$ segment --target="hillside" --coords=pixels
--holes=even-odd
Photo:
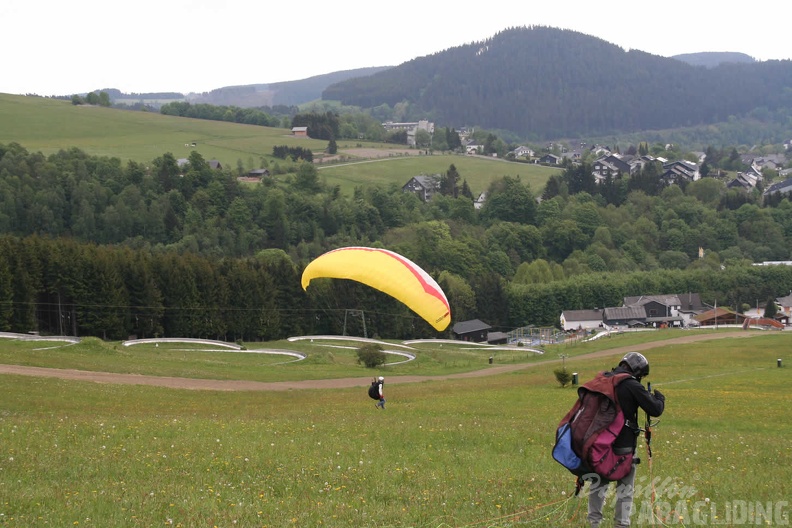
[[[130,106],[145,105],[155,108],[167,103],[177,101],[184,101],[222,106],[236,106],[242,108],[249,108],[287,106],[296,106],[320,99],[322,91],[329,85],[360,76],[367,76],[390,68],[386,67],[372,67],[341,71],[309,77],[304,79],[271,83],[220,87],[209,92],[184,94],[175,92],[161,93],[124,93],[114,88],[103,88],[94,91],[99,92],[107,92],[113,104],[118,104]]]
[[[76,147],[91,155],[108,156],[145,163],[168,152],[179,158],[186,158],[195,149],[206,159],[218,159],[225,165],[234,166],[240,158],[246,165],[252,158],[257,165],[261,156],[270,156],[274,145],[298,145],[320,151],[326,147],[326,142],[304,138],[295,138],[285,129],[168,116],[153,112],[131,111],[87,105],[73,105],[67,101],[49,98],[0,94],[0,143],[16,142],[31,151],[40,151],[46,155]]]
[[[271,107],[282,105],[287,106],[297,106],[301,104],[320,99],[322,92],[327,86],[354,78],[368,76],[388,69],[390,67],[369,67],[314,76],[305,79],[273,83],[223,87],[204,93],[187,95],[186,99],[193,103],[234,106],[249,108],[266,106]]]
[[[707,68],[713,68],[726,63],[753,63],[757,61],[747,54],[734,52],[702,52],[698,53],[691,53],[672,56],[673,59],[679,60],[694,66],[703,66]]]
[[[538,140],[566,137],[583,137],[710,124],[734,116],[745,116],[760,107],[769,112],[788,112],[792,105],[792,61],[771,61],[756,63],[725,63],[710,69],[693,66],[680,60],[652,55],[638,50],[625,50],[604,40],[568,30],[542,27],[508,29],[487,40],[457,47],[416,59],[367,77],[359,77],[329,86],[322,94],[323,99],[366,108],[407,103],[407,120],[425,117],[452,127],[473,126],[496,130],[508,130],[521,136]]]
[[[413,175],[443,173],[453,163],[476,194],[482,192],[492,180],[505,176],[522,176],[537,189],[542,188],[548,177],[560,170],[539,165],[507,163],[482,156],[437,155],[425,156],[399,145],[342,140],[338,142],[339,154],[347,163],[321,163],[327,141],[293,137],[287,129],[170,116],[151,112],[131,111],[85,105],[76,106],[64,100],[38,97],[0,94],[0,144],[18,143],[30,151],[48,155],[76,147],[90,155],[116,157],[123,162],[132,161],[147,164],[166,153],[171,153],[176,158],[187,158],[194,150],[207,160],[217,160],[226,168],[259,168],[263,162],[273,169],[278,164],[285,170],[291,163],[273,158],[273,147],[283,145],[311,148],[323,179],[330,185],[338,185],[342,192],[351,194],[356,186],[378,183],[404,185]]]

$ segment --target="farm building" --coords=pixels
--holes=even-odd
[[[457,323],[453,326],[452,330],[455,337],[460,340],[475,342],[486,342],[488,338],[488,334],[491,326],[477,319]]]
[[[563,311],[560,317],[561,328],[565,331],[587,330],[594,329],[601,327],[603,322],[603,312],[599,309],[590,309],[586,310],[567,310]]]

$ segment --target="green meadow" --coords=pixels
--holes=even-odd
[[[574,346],[548,346],[542,359],[513,357],[491,349],[415,344],[417,360],[372,371],[353,363],[355,343],[323,340],[268,343],[267,347],[300,351],[307,359],[283,364],[251,353],[259,344],[246,344],[247,351],[206,351],[200,347],[169,343],[152,349],[89,340],[79,345],[2,341],[0,363],[133,372],[179,373],[179,362],[196,377],[219,377],[224,369],[258,371],[254,379],[309,379],[325,370],[328,377],[359,376],[361,385],[352,388],[238,392],[173,389],[0,374],[0,526],[219,526],[301,526],[434,527],[585,526],[585,499],[573,497],[574,478],[550,457],[556,424],[576,399],[574,387],[560,388],[552,373],[562,360],[585,381],[597,371],[615,366],[623,347],[645,346],[651,339],[677,337],[679,332],[652,335],[623,335]],[[782,525],[788,522],[792,452],[792,427],[788,419],[792,333],[748,333],[717,331],[719,338],[687,344],[668,341],[644,352],[651,362],[650,382],[667,396],[667,410],[653,431],[651,464],[641,439],[633,526]],[[504,364],[522,368],[492,376],[451,377],[433,382],[399,383],[399,376],[434,373],[450,375],[496,367]],[[386,411],[377,410],[364,392],[369,379],[378,372],[386,375]],[[607,505],[605,526],[611,527],[612,505]],[[271,377],[264,372],[293,369]],[[485,363],[489,355],[496,357],[493,367]]]
[[[161,115],[153,112],[132,111],[84,105],[74,106],[70,101],[0,94],[0,143],[16,142],[33,152],[39,151],[46,155],[76,146],[90,155],[116,157],[125,162],[130,160],[146,163],[169,152],[178,158],[187,158],[194,149],[207,160],[216,159],[228,167],[235,167],[239,158],[245,163],[252,157],[258,167],[260,156],[271,156],[273,145],[301,146],[321,150],[327,146],[325,141],[293,137],[289,130]]]
[[[187,158],[194,149],[206,160],[219,160],[224,167],[234,169],[241,163],[245,169],[260,167],[263,157],[271,168],[276,163],[286,167],[292,163],[272,158],[273,147],[284,145],[310,148],[318,159],[327,146],[327,141],[294,137],[285,129],[167,116],[156,113],[87,106],[76,106],[67,101],[35,97],[0,94],[0,143],[19,143],[30,151],[50,155],[62,149],[78,148],[90,155],[116,157],[125,162],[130,160],[146,164],[166,153],[171,153],[177,158]],[[433,155],[386,157],[379,159],[361,159],[352,154],[344,154],[345,150],[362,148],[388,151],[402,146],[387,144],[342,140],[338,142],[338,151],[348,159],[346,163],[318,165],[322,181],[331,186],[338,185],[344,194],[351,194],[356,187],[377,184],[402,186],[414,175],[445,173],[452,163],[476,195],[485,190],[491,181],[504,176],[521,177],[538,193],[548,177],[560,170],[536,165],[507,163],[501,160],[459,155]]]
[[[421,174],[445,174],[453,163],[462,180],[467,182],[475,197],[485,190],[493,180],[507,176],[520,179],[529,184],[535,194],[540,194],[550,176],[559,173],[560,169],[533,164],[515,163],[478,156],[456,155],[432,155],[430,156],[411,156],[395,157],[356,163],[320,166],[319,171],[320,178],[328,184],[339,185],[343,193],[350,193],[357,187],[363,187],[375,184],[386,185],[393,183],[403,186],[413,176]]]

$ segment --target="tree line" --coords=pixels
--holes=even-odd
[[[233,339],[272,339],[300,331],[337,331],[345,309],[361,309],[375,319],[366,323],[384,338],[436,335],[407,309],[367,289],[340,281],[303,292],[299,287],[300,269],[329,249],[354,245],[385,247],[412,259],[438,280],[451,300],[454,322],[477,317],[502,330],[528,324],[556,326],[561,309],[580,309],[617,304],[621,296],[700,291],[707,302],[735,306],[789,293],[788,279],[750,265],[754,262],[789,259],[792,248],[792,204],[787,197],[765,205],[760,194],[731,189],[714,176],[681,187],[676,185],[651,191],[632,187],[629,178],[619,187],[624,195],[614,202],[596,189],[569,189],[576,174],[570,167],[552,195],[542,197],[517,176],[494,180],[480,209],[475,208],[463,176],[453,165],[440,179],[441,190],[428,204],[401,189],[404,182],[356,189],[349,197],[321,182],[312,163],[297,162],[289,173],[253,186],[242,185],[230,170],[213,170],[197,151],[182,168],[169,152],[146,164],[88,155],[76,148],[45,156],[14,143],[0,146],[0,232],[6,236],[2,268],[7,270],[2,301],[11,314],[0,317],[3,328],[25,331],[36,329],[113,337],[129,334],[219,337]],[[243,297],[232,302],[227,292]],[[730,277],[740,269],[740,281]],[[654,277],[670,277],[664,284]]]
[[[301,268],[282,250],[266,250],[247,258],[219,259],[187,253],[157,252],[125,246],[101,246],[66,238],[55,239],[35,236],[24,237],[0,236],[0,331],[24,333],[35,331],[44,335],[94,336],[112,340],[155,337],[189,337],[239,341],[263,341],[308,334],[362,335],[364,326],[370,336],[403,339],[423,337],[451,336],[450,329],[440,334],[400,303],[380,292],[348,280],[314,280],[306,293],[300,287]],[[619,306],[626,295],[702,292],[708,301],[740,311],[756,299],[771,300],[792,288],[792,266],[731,266],[717,273],[704,269],[585,274],[570,279],[526,284],[498,280],[489,274],[479,285],[485,288],[473,293],[463,279],[446,270],[439,274],[439,283],[449,297],[454,322],[479,314],[492,325],[505,330],[527,325],[558,326],[559,313],[573,308]],[[346,318],[351,309],[358,317]]]
[[[287,145],[283,145],[279,146],[274,146],[272,154],[274,158],[285,159],[289,158],[293,161],[302,160],[310,162],[313,161],[313,154],[311,150],[303,147],[291,147]]]
[[[25,333],[32,331],[50,335],[96,336],[114,340],[163,336],[193,337],[240,341],[269,340],[310,332],[340,332],[344,311],[336,302],[339,297],[351,301],[355,293],[343,292],[343,286],[331,284],[314,288],[310,297],[301,290],[299,270],[284,252],[277,250],[264,251],[254,257],[235,259],[214,259],[189,253],[155,252],[123,246],[96,245],[67,238],[19,237],[3,236],[0,240],[0,330]],[[374,326],[389,303],[383,302],[377,312],[369,312],[367,324]],[[387,316],[412,323],[412,319],[402,309],[394,308],[394,313]],[[394,324],[388,323],[381,330],[392,331]]]
[[[272,127],[287,127],[288,119],[281,116],[273,115],[257,108],[243,108],[235,106],[214,105],[205,103],[192,104],[184,101],[174,101],[160,106],[160,114],[167,115],[236,123]]]

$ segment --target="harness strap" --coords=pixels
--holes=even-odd
[[[575,486],[575,491],[574,495],[575,497],[579,496],[580,492],[583,487],[585,483],[582,477],[578,475]]]

